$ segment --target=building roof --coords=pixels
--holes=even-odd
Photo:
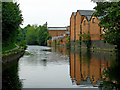
[[[90,20],[92,16],[95,11],[96,10],[78,10],[81,16],[82,15],[86,17],[88,21]]]
[[[84,16],[86,17],[89,22],[92,16]]]
[[[88,16],[92,16],[92,14],[96,11],[94,10],[79,10],[80,15]]]
[[[67,30],[67,27],[48,27],[48,30]]]

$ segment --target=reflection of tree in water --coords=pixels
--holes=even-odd
[[[5,70],[3,71],[2,76],[2,86],[3,90],[21,90],[22,86],[22,84],[20,80],[19,81],[18,72],[18,63],[15,63],[15,64],[11,66]]]
[[[115,89],[118,90],[116,89],[120,89],[120,54],[116,54],[116,60],[112,60],[111,65],[111,67],[110,67],[105,70],[103,74],[105,77],[103,81],[103,83],[101,83],[100,87],[103,88],[113,89],[111,90]]]

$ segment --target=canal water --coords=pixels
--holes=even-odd
[[[20,58],[18,62],[16,63],[11,67],[3,72],[3,87],[13,88],[59,88],[97,88],[103,84],[104,84],[104,80],[107,81],[112,80],[107,77],[106,79],[106,75],[109,76],[109,73],[106,74],[106,71],[112,67],[116,68],[115,67],[116,65],[116,59],[111,52],[107,53],[103,52],[97,52],[91,51],[91,52],[84,49],[82,50],[75,49],[67,50],[66,48],[58,47],[51,47],[39,46],[35,46],[31,45],[30,47],[29,45],[24,56]],[[116,76],[120,75],[118,72],[117,74],[115,77],[117,78],[115,80],[113,75],[112,79],[113,81],[111,82],[118,83],[119,83],[120,78]],[[119,72],[120,70],[118,69],[117,71]],[[109,72],[113,74],[114,72]],[[111,63],[113,64],[111,67]],[[113,70],[115,71],[117,69]]]

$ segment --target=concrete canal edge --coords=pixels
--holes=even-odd
[[[6,55],[2,56],[2,69],[5,69],[10,66],[14,63],[18,61],[20,57],[22,57],[24,55],[25,49],[21,49],[20,51],[16,52]]]
[[[115,45],[111,45],[108,43],[104,43],[104,41],[102,40],[92,40],[91,43],[90,50],[93,51],[106,52],[114,52],[115,50]],[[78,49],[76,50],[83,49],[87,49],[86,45],[85,45],[83,41],[81,44],[81,49],[80,46],[80,42],[78,41],[71,41],[70,43],[70,47],[68,48],[74,49]],[[51,46],[47,45],[50,47],[67,47],[69,46],[63,45],[59,45],[51,44]]]
[[[115,45],[111,45],[108,43],[104,43],[104,41],[102,40],[93,40],[92,39],[90,48],[91,50],[100,51],[113,51],[115,49]],[[71,41],[71,48],[79,48],[80,47],[80,43],[77,41]],[[81,44],[81,48],[87,48],[85,44],[82,42]]]

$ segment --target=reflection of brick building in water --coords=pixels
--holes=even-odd
[[[68,50],[67,52],[66,48],[62,47],[56,47],[56,52],[59,53],[63,54],[64,55],[68,55]]]
[[[92,84],[90,85],[95,86],[103,76],[102,73],[104,68],[106,68],[110,66],[110,63],[107,61],[103,59],[97,57],[93,57],[89,58],[88,56],[81,56],[81,58],[79,54],[71,53],[70,56],[70,75],[73,83],[76,83],[77,85],[88,84]]]

